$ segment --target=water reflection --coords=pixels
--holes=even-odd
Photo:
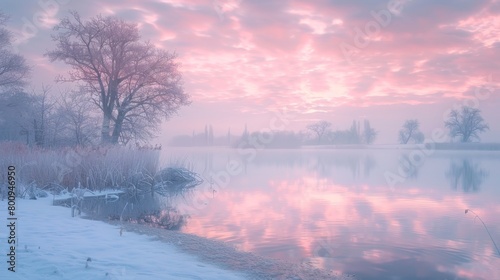
[[[402,172],[400,173],[404,174],[405,178],[408,179],[417,179],[418,175],[419,169],[421,165],[418,165],[416,161],[412,160],[412,158],[410,158],[410,154],[404,153],[406,154],[401,155],[399,159],[399,168],[401,168]]]
[[[223,192],[199,215],[191,219],[185,231],[238,244],[241,249],[273,257],[298,261],[309,258],[316,266],[354,274],[364,279],[392,279],[383,277],[389,275],[401,279],[493,279],[488,277],[493,271],[493,264],[500,265],[491,260],[493,254],[490,242],[486,238],[477,244],[463,241],[477,235],[468,222],[460,222],[457,218],[467,206],[461,198],[439,194],[436,198],[431,192],[419,192],[415,189],[392,196],[376,191],[357,192],[338,185],[332,185],[327,181],[319,181],[330,187],[310,189],[308,181],[314,178],[306,177],[301,180],[280,179],[268,182],[266,190],[251,188],[239,191],[231,189]],[[481,251],[481,255],[475,255],[475,251]],[[485,272],[476,272],[481,268]]]
[[[209,198],[208,203],[202,211],[194,213],[183,231],[206,237],[227,241],[244,250],[267,256],[295,261],[306,261],[323,268],[356,275],[360,280],[371,279],[500,279],[500,259],[495,256],[495,250],[488,236],[479,232],[464,215],[464,209],[471,207],[478,210],[491,227],[493,238],[500,239],[500,210],[497,199],[500,194],[500,190],[492,185],[500,179],[497,174],[491,174],[492,180],[486,180],[486,170],[496,170],[500,165],[500,154],[481,159],[481,167],[473,156],[456,161],[457,156],[438,152],[419,166],[412,165],[408,157],[399,153],[361,151],[298,151],[259,151],[254,161],[248,162],[247,171],[239,176],[230,177],[228,186]],[[386,170],[394,170],[395,163],[406,167],[405,172],[412,179],[410,183],[390,191],[383,175]],[[221,153],[213,158],[214,173],[226,163],[229,155]],[[457,189],[478,193],[472,196],[449,189],[450,180]],[[231,159],[237,159],[239,155],[230,154]],[[481,186],[483,192],[477,192]]]
[[[318,172],[320,176],[327,177],[331,176],[332,172],[341,168],[347,168],[351,173],[353,179],[357,179],[362,177],[367,178],[369,177],[372,170],[376,163],[374,159],[371,155],[363,153],[343,152],[342,152],[332,154],[328,153],[318,153],[316,159],[316,164],[310,167],[311,169]]]
[[[450,167],[446,175],[450,179],[451,185],[454,190],[460,189],[467,193],[470,192],[478,192],[483,181],[487,177],[488,173],[477,163],[475,163],[468,159],[463,159],[457,162],[452,160],[450,163]]]
[[[475,278],[463,277],[453,272],[443,271],[441,267],[437,266],[430,262],[417,258],[404,258],[406,259],[401,259],[389,261],[390,262],[375,265],[366,260],[355,262],[348,262],[348,267],[359,267],[360,269],[355,269],[355,274],[358,279],[369,280],[394,279],[415,280],[427,280],[431,279],[442,280],[466,280],[477,279]],[[387,278],[380,277],[385,274]]]
[[[108,220],[114,220],[127,221],[137,223],[144,223],[154,227],[158,227],[170,230],[179,230],[186,225],[189,216],[181,213],[174,207],[165,204],[165,197],[152,196],[148,195],[138,199],[131,199],[126,193],[116,194],[108,196],[117,198],[110,200],[106,195],[86,197],[79,203],[79,210],[93,219]],[[56,200],[53,205],[69,206],[73,205],[72,198],[62,200]]]
[[[257,151],[255,158],[252,157],[250,164],[260,167],[276,167],[299,168],[308,168],[311,172],[316,172],[322,177],[332,177],[341,170],[349,170],[352,179],[365,178],[369,178],[376,164],[375,158],[367,151],[340,150],[338,151],[304,150],[297,150],[293,151],[285,150],[272,150],[270,151]]]

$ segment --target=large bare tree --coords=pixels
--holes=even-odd
[[[11,49],[11,44],[12,34],[4,27],[8,18],[7,16],[0,11],[0,88],[21,86],[25,84],[25,80],[29,74],[30,69],[25,60],[21,55],[14,53]]]
[[[489,127],[484,121],[484,120],[480,114],[481,112],[479,109],[466,106],[464,106],[459,110],[455,109],[450,112],[447,121],[445,121],[445,125],[450,131],[450,137],[458,137],[460,142],[470,142],[475,139],[480,140],[478,133],[483,132],[489,129]]]
[[[178,55],[156,47],[148,41],[141,41],[137,24],[126,22],[116,17],[103,17],[99,15],[86,21],[82,20],[77,12],[71,12],[71,17],[64,18],[55,28],[53,39],[56,43],[56,48],[46,54],[52,61],[61,61],[71,66],[72,70],[66,78],[60,77],[61,81],[82,82],[86,87],[92,100],[102,110],[101,141],[105,143],[118,143],[125,128],[128,136],[133,135],[137,137],[150,135],[163,119],[168,118],[182,106],[189,104],[189,97],[183,90],[178,65],[175,61]],[[145,127],[144,123],[148,124],[147,131],[143,131]]]

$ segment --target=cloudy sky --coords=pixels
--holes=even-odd
[[[46,0],[35,1],[1,0],[0,9],[10,15],[9,27],[16,36],[16,47],[33,66],[32,86],[39,87],[42,83],[52,84],[55,76],[68,70],[64,65],[49,62],[42,54],[54,47],[50,37],[54,25],[71,10],[77,10],[84,19],[99,14],[116,16],[138,23],[142,36],[158,46],[178,53],[184,80],[185,91],[191,95],[192,105],[183,108],[163,126],[162,140],[174,134],[203,130],[206,124],[212,124],[216,134],[225,134],[229,127],[234,134],[242,133],[245,122],[250,130],[268,130],[276,114],[287,112],[285,129],[299,131],[309,123],[321,120],[331,121],[334,128],[348,128],[353,120],[368,119],[379,134],[378,143],[396,143],[398,131],[405,119],[418,118],[426,135],[443,125],[443,114],[455,106],[466,103],[478,106],[491,129],[482,136],[483,142],[500,141],[500,126],[499,122],[500,94],[498,87],[500,79],[500,0],[205,0],[184,0],[106,1]]]

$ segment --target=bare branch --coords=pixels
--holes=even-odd
[[[158,49],[149,42],[140,42],[139,32],[136,24],[128,23],[118,18],[97,16],[83,22],[77,12],[71,12],[72,18],[64,18],[55,29],[58,33],[52,36],[57,48],[45,54],[53,61],[62,61],[71,66],[72,70],[65,81],[80,81],[85,83],[93,101],[101,110],[103,114],[101,141],[106,142],[117,143],[125,129],[130,130],[140,130],[147,129],[154,130],[162,119],[166,119],[184,105],[189,105],[189,96],[184,93],[181,82],[181,76],[177,69],[176,54]],[[129,133],[129,135],[146,135],[151,133]],[[128,116],[133,114],[134,118]]]
[[[444,122],[446,127],[450,130],[450,137],[458,137],[460,142],[464,143],[469,142],[480,139],[478,134],[485,131],[489,129],[489,127],[484,121],[480,114],[480,109],[464,106],[459,110],[453,110],[449,113],[448,120]]]
[[[27,64],[25,60],[21,55],[13,53],[11,49],[11,44],[12,34],[4,27],[8,17],[0,11],[0,87],[20,87],[25,85],[27,79],[30,73],[31,69]]]

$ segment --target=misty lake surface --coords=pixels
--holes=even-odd
[[[500,255],[480,220],[471,212],[466,214],[464,209],[471,209],[483,220],[496,244],[500,246],[500,151],[435,151],[432,155],[411,154],[411,150],[393,149],[365,149],[359,150],[337,149],[258,150],[254,153],[228,148],[169,148],[164,150],[162,156],[167,163],[178,160],[191,164],[193,170],[201,174],[205,182],[184,199],[177,201],[177,208],[191,216],[182,231],[205,237],[224,241],[240,249],[268,257],[307,263],[320,268],[355,275],[357,279],[449,279],[500,279]]]

